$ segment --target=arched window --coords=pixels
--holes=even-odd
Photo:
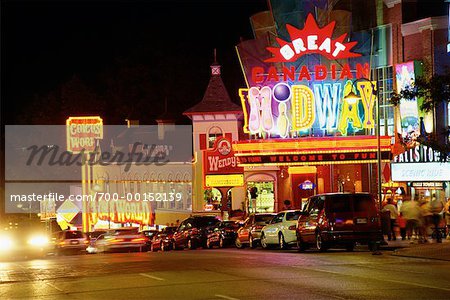
[[[213,148],[214,144],[214,143],[218,138],[223,136],[223,132],[222,132],[221,128],[217,127],[218,126],[214,126],[210,128],[208,132],[208,148]]]

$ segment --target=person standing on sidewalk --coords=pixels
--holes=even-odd
[[[388,240],[390,241],[391,239],[395,241],[396,239],[396,234],[394,229],[398,215],[398,211],[396,206],[393,202],[392,198],[388,198],[387,200],[387,204],[384,206],[382,211],[385,211],[383,212],[389,211],[390,215],[390,229],[388,235]]]
[[[433,192],[432,198],[429,204],[429,209],[431,214],[431,218],[434,232],[436,232],[436,239],[438,243],[443,241],[442,240],[442,236],[441,236],[439,228],[440,228],[440,224],[443,212],[444,212],[445,204],[442,200],[437,198],[435,194]]]

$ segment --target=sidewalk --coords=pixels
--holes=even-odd
[[[392,255],[399,256],[420,258],[433,259],[441,260],[450,261],[450,240],[446,239],[442,239],[442,243],[437,243],[436,240],[428,239],[428,243],[419,244],[417,240],[404,240],[398,239],[395,241],[387,241],[388,245],[380,246],[381,250],[393,250]]]

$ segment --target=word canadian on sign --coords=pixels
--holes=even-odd
[[[103,122],[101,118],[97,116],[91,117],[70,117],[66,120],[67,150],[73,153],[87,152],[93,152],[95,149],[95,139],[103,139]]]

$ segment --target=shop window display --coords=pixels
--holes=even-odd
[[[274,192],[274,182],[248,182],[248,199],[250,199],[249,204],[249,211],[254,212],[274,212],[274,205],[275,201]]]

